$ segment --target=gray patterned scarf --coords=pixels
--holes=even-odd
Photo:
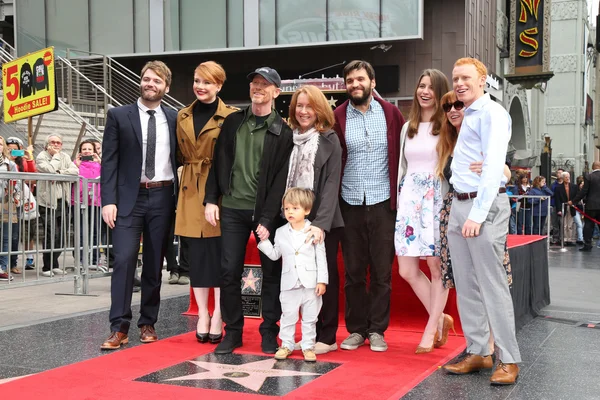
[[[293,137],[294,147],[290,156],[287,184],[286,189],[293,187],[298,187],[313,190],[314,178],[314,163],[316,154],[318,147],[319,133],[316,129],[312,128],[304,133],[300,133],[296,128],[293,133]]]

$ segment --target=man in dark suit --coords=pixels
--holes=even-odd
[[[570,173],[565,171],[562,176],[563,178],[563,184],[557,186],[554,194],[555,200],[555,204],[558,210],[557,213],[558,217],[562,218],[561,229],[563,229],[564,239],[565,245],[574,245],[576,237],[573,227],[574,225],[574,218],[576,214],[576,209],[565,205],[565,213],[563,217],[563,203],[571,203],[571,200],[576,197],[578,190],[578,186],[570,181]]]
[[[136,103],[111,109],[107,114],[103,143],[101,179],[103,212],[103,220],[113,231],[114,262],[111,283],[111,307],[110,312],[111,334],[100,348],[107,350],[117,349],[128,342],[128,332],[132,316],[131,305],[134,278],[140,241],[143,233],[143,266],[141,278],[141,302],[139,323],[141,343],[156,342],[157,336],[154,328],[159,310],[162,262],[174,214],[177,193],[176,152],[176,112],[161,105],[162,97],[168,92],[171,81],[171,71],[162,61],[151,61],[146,64],[141,72],[140,97]]]
[[[578,203],[582,200],[584,200],[585,206],[585,212],[590,218],[586,218],[583,232],[584,242],[584,246],[578,250],[583,251],[591,251],[592,247],[592,240],[595,222],[591,219],[600,220],[600,161],[595,161],[592,165],[592,172],[584,176],[584,185],[581,191],[574,197],[572,201],[569,201],[569,205]]]

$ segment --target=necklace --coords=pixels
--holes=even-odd
[[[303,241],[297,248],[292,245],[293,250],[294,249],[296,257],[297,256],[299,255],[299,251],[305,243]]]

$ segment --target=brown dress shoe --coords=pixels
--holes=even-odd
[[[478,372],[485,369],[491,369],[493,366],[493,361],[491,356],[483,356],[471,354],[467,354],[467,356],[461,361],[457,363],[453,364],[449,364],[442,367],[447,373],[451,374],[460,375]]]
[[[101,349],[104,350],[114,350],[119,349],[122,344],[128,344],[128,335],[120,332],[112,332],[108,339],[102,344]]]
[[[491,385],[510,385],[515,384],[518,378],[519,369],[518,365],[513,363],[509,364],[506,364],[500,361],[490,379]]]
[[[157,335],[153,326],[149,325],[144,325],[140,327],[140,341],[143,343],[151,343],[157,341],[158,339]]]

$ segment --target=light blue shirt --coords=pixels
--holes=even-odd
[[[346,114],[346,127],[345,138],[347,150],[347,159],[341,185],[341,197],[350,205],[373,205],[388,200],[390,196],[387,131],[387,125],[383,108],[378,101],[372,98],[368,109],[364,114],[349,103]]]
[[[508,145],[511,135],[511,119],[508,112],[499,104],[493,101],[487,93],[474,102],[464,112],[464,117],[457,143],[454,150],[454,157],[451,165],[452,173],[451,182],[456,192],[463,193],[478,192],[468,218],[477,223],[482,223],[486,220],[490,207],[497,196],[499,188],[505,186],[506,178],[503,173]],[[469,165],[482,159],[483,154],[483,163],[481,176],[469,170]]]

